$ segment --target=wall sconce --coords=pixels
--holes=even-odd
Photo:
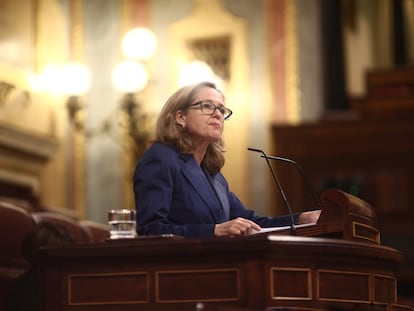
[[[148,116],[142,112],[139,104],[136,99],[136,94],[142,91],[147,85],[149,81],[149,77],[146,66],[143,62],[153,56],[157,48],[157,37],[148,29],[140,27],[128,32],[123,39],[122,44],[122,50],[127,59],[116,66],[111,77],[113,86],[119,91],[124,94],[120,108],[127,114],[129,122],[129,134],[137,145],[141,144],[146,141],[149,135],[143,128],[147,121]],[[91,84],[91,74],[88,68],[81,63],[73,62],[68,64],[61,69],[56,66],[51,66],[37,76],[33,77],[32,82],[32,88],[38,91],[47,91],[51,93],[63,94],[67,96],[66,105],[70,122],[75,129],[79,131],[82,130],[86,136],[90,136],[102,133],[108,131],[111,124],[107,121],[113,118],[115,114],[109,116],[97,130],[86,131],[84,127],[83,121],[80,117],[80,113],[84,108],[81,97],[89,91]]]
[[[66,105],[70,122],[78,130],[83,129],[83,125],[81,119],[80,121],[78,112],[84,108],[81,100],[81,96],[87,93],[90,89],[92,78],[89,69],[84,65],[78,62],[71,62],[62,67],[52,64],[46,67],[43,71],[38,74],[32,74],[28,76],[29,83],[33,92],[47,92],[51,94],[63,95],[67,96]]]
[[[149,80],[147,71],[145,67],[142,63],[135,61],[129,60],[118,64],[113,71],[112,80],[113,85],[116,89],[124,94],[122,101],[121,107],[128,117],[129,125],[128,133],[138,147],[145,143],[149,135],[143,128],[147,121],[147,115],[141,111],[141,104],[136,100],[135,95],[143,90],[146,86]]]
[[[149,82],[149,75],[146,66],[144,62],[153,56],[157,48],[158,42],[154,33],[147,28],[139,27],[127,32],[122,41],[122,52],[127,59],[116,66],[112,75],[112,84],[117,90],[124,94],[121,107],[128,117],[129,125],[128,133],[135,143],[137,149],[143,148],[143,144],[147,141],[149,134],[146,130],[148,115],[143,112],[140,104],[136,99],[136,94],[144,90]]]
[[[152,31],[146,28],[142,27],[138,27],[131,30],[127,32],[122,41],[122,49],[123,53],[126,57],[130,59],[147,60],[151,58],[155,53],[157,49],[158,43],[157,37],[155,35]]]
[[[69,97],[67,98],[66,105],[70,122],[74,125],[75,129],[79,130],[83,129],[83,124],[82,120],[79,120],[79,116],[78,112],[83,109],[83,105],[81,100],[81,96],[85,94],[89,91],[91,84],[91,74],[88,68],[80,63],[73,62],[68,64],[64,66],[61,72],[61,92]]]
[[[123,93],[136,93],[141,91],[145,88],[148,83],[148,75],[147,71],[145,67],[142,63],[132,60],[128,60],[118,64],[115,68],[112,75],[112,83],[115,88],[119,91]]]

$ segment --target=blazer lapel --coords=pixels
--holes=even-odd
[[[222,210],[221,215],[222,220],[224,221],[229,219],[230,215],[230,209],[227,194],[227,188],[219,181],[218,174],[214,175],[210,175],[207,171],[206,175],[211,184],[215,190],[218,197],[220,201]]]
[[[203,171],[198,164],[197,164],[192,156],[188,156],[190,157],[186,157],[186,163],[181,170],[186,177],[188,181],[189,181],[211,211],[217,223],[223,221],[222,204],[217,200],[217,196],[214,192],[213,188],[211,187],[207,178]]]

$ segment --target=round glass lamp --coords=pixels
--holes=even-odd
[[[124,36],[122,43],[122,50],[125,56],[128,58],[143,60],[146,60],[150,58],[154,55],[157,48],[158,42],[157,38],[154,33],[150,30],[146,28],[142,27],[138,27],[131,30]]]
[[[52,94],[60,94],[62,90],[61,75],[61,68],[54,64],[50,64],[39,73],[37,74],[33,73],[28,76],[30,87],[35,92],[48,92]]]
[[[135,61],[128,60],[118,64],[115,68],[112,74],[112,83],[114,87],[118,90],[123,93],[135,93],[143,90],[148,83],[148,74],[145,67],[142,63]]]
[[[60,80],[62,93],[73,96],[79,96],[84,94],[89,91],[91,84],[91,75],[90,71],[87,67],[80,63],[73,62],[64,66],[61,72],[61,78]]]

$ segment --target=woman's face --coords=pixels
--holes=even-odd
[[[176,121],[182,126],[186,127],[192,137],[195,146],[207,145],[216,141],[221,137],[223,131],[224,119],[223,114],[216,108],[213,114],[207,114],[201,111],[200,105],[194,105],[183,111],[178,111],[176,115]],[[205,87],[200,90],[191,104],[199,102],[208,102],[220,107],[224,107],[224,99],[221,93],[214,89],[209,87]]]

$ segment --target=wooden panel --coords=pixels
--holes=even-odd
[[[318,270],[318,299],[325,301],[334,301],[363,302],[367,303],[371,302],[370,273],[360,273],[335,270],[327,271],[329,270]]]
[[[87,305],[119,303],[121,304],[134,303],[143,303],[149,301],[149,286],[148,273],[132,272],[125,273],[105,273],[83,274],[70,274],[67,279],[68,297],[68,305]],[[108,286],[101,286],[105,284]]]
[[[156,302],[188,302],[192,301],[196,302],[201,301],[232,301],[240,299],[240,284],[239,271],[236,269],[206,269],[202,270],[187,270],[165,271],[156,272]]]
[[[380,233],[377,229],[362,223],[358,222],[352,222],[353,230],[353,236],[359,239],[364,239],[368,241],[380,244]]]
[[[299,300],[308,300],[312,299],[312,292],[311,271],[310,269],[290,268],[277,268],[273,267],[271,270],[271,299],[279,300],[277,299],[288,300],[292,299]]]
[[[374,301],[386,303],[390,302],[395,303],[397,302],[396,284],[397,282],[395,278],[393,278],[381,275],[374,275],[373,279],[374,285],[373,283],[374,289]]]

